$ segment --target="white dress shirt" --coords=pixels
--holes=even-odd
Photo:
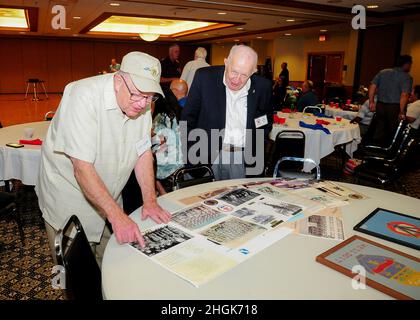
[[[247,98],[249,89],[251,84],[250,78],[242,89],[238,91],[234,91],[230,90],[226,84],[224,74],[223,82],[226,87],[226,118],[225,133],[223,143],[233,145],[237,147],[244,147],[245,145],[246,130],[247,120]]]

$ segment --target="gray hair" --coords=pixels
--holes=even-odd
[[[200,58],[205,59],[207,55],[207,53],[206,49],[202,47],[198,47],[195,52],[195,56],[196,58]]]
[[[233,57],[237,54],[241,53],[243,56],[247,56],[252,59],[253,65],[253,67],[256,71],[257,67],[258,59],[258,55],[254,49],[248,46],[244,45],[240,44],[242,45],[234,45],[231,49],[229,55],[227,59],[228,63],[230,62]]]

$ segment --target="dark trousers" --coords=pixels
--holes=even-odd
[[[389,146],[395,133],[398,126],[399,121],[400,105],[396,104],[383,103],[378,101],[376,105],[376,123],[375,132],[373,136],[373,141],[376,145],[383,146]]]

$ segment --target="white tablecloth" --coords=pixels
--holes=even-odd
[[[312,115],[308,115],[300,113],[284,113],[278,112],[279,117],[285,117],[286,121],[285,125],[273,124],[273,128],[270,134],[270,139],[274,140],[279,132],[291,130],[299,130],[305,133],[305,157],[314,160],[318,165],[321,159],[334,151],[334,147],[338,145],[345,144],[346,151],[351,157],[361,141],[360,129],[357,124],[350,124],[349,120],[343,119],[339,122],[333,119],[323,118],[318,118]],[[317,119],[322,119],[331,123],[330,125],[324,125],[324,127],[328,128],[331,134],[327,134],[320,130],[316,130],[299,127],[299,121],[303,121],[308,124],[315,124]],[[309,171],[315,167],[309,163],[305,163],[304,167],[304,171]]]
[[[26,145],[21,148],[15,148],[7,147],[5,143],[18,143],[21,138],[27,140],[24,136],[24,128],[34,128],[34,134],[31,140],[39,138],[39,139],[44,140],[50,124],[52,122],[46,121],[42,121],[40,122],[36,122],[28,123],[6,127],[0,129],[0,181],[12,179],[16,179],[21,180],[24,185],[35,185],[37,180],[39,169],[41,153],[41,146],[31,145]]]
[[[325,114],[329,116],[337,117],[337,116],[341,117],[345,119],[351,120],[355,118],[357,116],[358,112],[354,111],[350,111],[344,110],[337,108],[331,108],[330,106],[326,106],[325,110]]]
[[[161,300],[188,299],[220,299],[224,300],[271,299],[358,299],[362,300],[379,299],[392,299],[391,297],[369,286],[364,289],[356,290],[352,288],[352,279],[315,261],[315,257],[336,245],[340,242],[327,239],[290,234],[231,270],[201,287],[197,288],[154,262],[128,245],[119,245],[113,234],[106,247],[102,264],[102,288],[105,299],[157,299]],[[420,200],[395,193],[362,186],[339,183],[344,186],[366,195],[369,199],[359,200],[350,200],[350,204],[342,207],[344,232],[346,239],[355,234],[417,257],[419,252],[414,249],[354,231],[353,227],[375,209],[379,207],[419,217]],[[183,207],[177,200],[207,191],[229,185],[235,185],[251,181],[250,180],[227,180],[199,185],[175,191],[158,198],[161,205],[172,212]],[[135,210],[130,216],[140,227],[142,231],[157,224],[150,219],[142,220],[139,215],[140,210]]]

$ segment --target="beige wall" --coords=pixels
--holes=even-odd
[[[291,81],[302,81],[306,80],[307,70],[307,65],[308,53],[335,52],[344,52],[344,64],[347,65],[347,71],[343,73],[343,83],[346,85],[353,85],[355,63],[356,59],[357,41],[357,31],[352,31],[345,34],[331,34],[326,42],[319,42],[317,38],[313,37],[280,37],[273,40],[272,51],[272,56],[274,56],[274,74],[276,78],[279,74],[281,70],[280,64],[284,61],[288,62],[288,66]]]
[[[416,22],[409,21],[404,24],[404,28],[403,37],[402,43],[401,54],[410,54],[413,58],[413,63],[411,71],[411,75],[413,76],[414,82],[413,80],[414,85],[420,85],[420,33],[417,31],[420,30],[420,21],[414,21]]]
[[[212,46],[211,65],[224,65],[224,60],[229,54],[231,47],[237,43],[224,43],[222,44],[213,44]],[[270,56],[271,52],[271,41],[265,40],[253,40],[248,44],[257,52],[258,56],[258,64],[263,65],[267,56]]]

